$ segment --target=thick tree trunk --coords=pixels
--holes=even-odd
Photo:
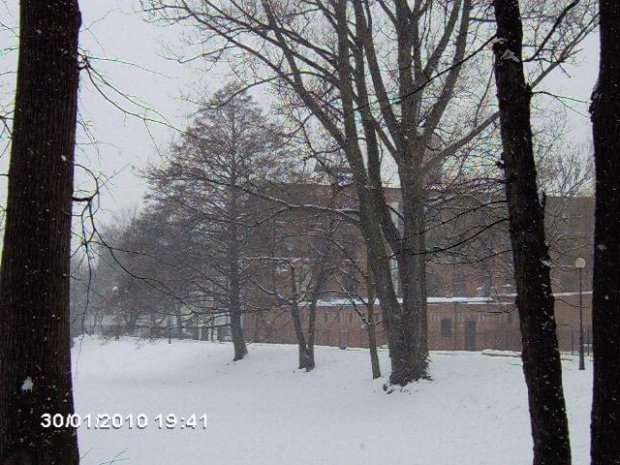
[[[408,333],[409,328],[404,322],[403,310],[398,300],[394,289],[385,242],[380,230],[380,209],[366,192],[366,188],[356,189],[360,199],[360,220],[362,232],[366,240],[366,245],[369,255],[369,267],[373,275],[376,285],[375,290],[381,304],[381,308],[384,328],[387,336],[391,367],[389,384],[403,386],[418,379],[414,362],[413,352],[412,335]],[[387,384],[384,389],[390,390]]]
[[[499,103],[502,141],[504,150],[503,157],[506,179],[506,189],[517,293],[517,306],[520,320],[523,348],[523,366],[528,392],[535,465],[567,465],[571,463],[568,424],[562,385],[562,371],[558,346],[554,313],[554,300],[551,290],[549,252],[545,241],[544,220],[544,209],[538,197],[530,117],[531,88],[525,82],[522,58],[522,27],[518,0],[495,0],[494,5],[497,24],[497,39],[494,45],[495,61],[495,74]]]
[[[620,465],[620,283],[617,278],[620,273],[620,197],[618,193],[620,186],[620,158],[618,153],[620,146],[620,3],[616,0],[600,0],[600,30],[601,52],[599,79],[593,95],[591,109],[593,125],[596,173],[596,193],[593,308],[594,388],[593,395],[591,453],[592,465]]]
[[[384,327],[387,335],[391,364],[390,384],[403,386],[420,378],[415,362],[413,337],[409,332],[409,327],[405,322],[405,316],[395,293],[382,225],[389,212],[382,196],[378,153],[370,153],[378,147],[373,142],[375,135],[367,123],[365,136],[372,138],[367,141],[369,170],[367,175],[359,145],[359,136],[355,113],[355,93],[352,85],[357,84],[358,92],[364,93],[364,86],[360,86],[359,74],[356,82],[350,66],[350,54],[356,51],[351,49],[348,34],[348,1],[340,0],[335,3],[335,13],[338,23],[338,73],[341,86],[341,99],[344,124],[344,138],[342,147],[347,157],[353,176],[360,209],[360,226],[370,257],[370,266],[375,277],[376,289],[381,305]],[[356,68],[361,71],[359,64]],[[365,121],[369,121],[366,114]],[[360,14],[359,8],[355,11]]]
[[[0,282],[0,464],[64,464],[79,464],[76,429],[42,426],[42,415],[59,414],[65,418],[74,412],[72,390],[69,331],[70,242],[76,115],[79,78],[78,59],[78,38],[81,19],[77,0],[21,0],[20,45],[12,145],[9,173],[9,189]]]
[[[404,215],[405,219],[404,242],[405,247],[398,260],[400,279],[403,286],[403,311],[407,328],[406,334],[410,337],[411,362],[414,372],[415,379],[428,378],[428,364],[429,360],[426,285],[426,243],[425,239],[426,221],[424,208],[425,200],[423,180],[417,172],[415,166],[420,166],[422,162],[420,155],[418,162],[409,167],[405,172],[401,172],[401,179],[407,180],[401,188],[403,199]]]

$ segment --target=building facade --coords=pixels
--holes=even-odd
[[[307,336],[310,308],[316,307],[315,342],[319,345],[362,347],[368,346],[367,315],[368,296],[367,255],[364,242],[357,228],[343,222],[334,225],[327,215],[302,213],[300,209],[293,213],[280,214],[262,224],[260,239],[262,257],[269,250],[269,258],[260,288],[263,292],[248,296],[244,324],[246,338],[252,342],[297,343],[291,309],[295,305]],[[429,349],[434,350],[521,350],[521,341],[512,274],[512,257],[507,226],[505,202],[492,196],[485,198],[465,196],[439,199],[428,210],[427,259],[428,327]],[[593,198],[552,198],[547,198],[547,238],[550,245],[552,282],[556,303],[559,343],[562,351],[576,351],[579,332],[579,271],[574,267],[575,258],[582,257],[586,262],[581,281],[583,328],[587,347],[590,339],[593,214]],[[347,189],[334,192],[327,186],[296,186],[284,189],[286,201],[293,205],[311,204],[342,208],[355,206],[355,200]],[[395,212],[402,211],[399,189],[386,189],[386,199]],[[378,345],[386,344],[381,323],[380,305],[377,301],[374,311]],[[271,211],[283,205],[266,202],[258,211]],[[321,283],[317,283],[317,270],[330,269]],[[393,275],[397,278],[396,264]]]

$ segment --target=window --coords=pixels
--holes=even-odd
[[[335,320],[336,322],[340,322],[340,313],[336,313],[335,316]]]
[[[326,322],[326,324],[329,320],[328,313],[324,313],[324,322]]]
[[[353,320],[353,315],[354,314],[350,313],[347,315],[347,319],[350,324]]]
[[[452,293],[454,297],[463,297],[467,295],[467,292],[465,278],[463,274],[459,272],[454,274],[452,281]]]
[[[429,273],[427,280],[427,292],[428,296],[435,296],[440,297],[446,295],[443,282],[440,276],[433,273]]]
[[[441,319],[441,337],[451,337],[452,330],[451,326],[451,322],[452,323],[450,319],[444,318],[446,319]]]
[[[342,279],[342,286],[344,291],[349,294],[354,294],[357,290],[357,283],[355,274],[356,272],[355,266],[351,264],[347,264],[343,270]]]
[[[491,282],[490,278],[486,278],[482,285],[483,286],[481,286],[477,288],[479,298],[480,297],[490,297],[491,293]]]

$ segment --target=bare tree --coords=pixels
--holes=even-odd
[[[311,179],[299,172],[290,182],[272,183],[267,190],[255,193],[254,205],[255,217],[258,221],[253,241],[256,245],[253,249],[255,254],[250,260],[264,267],[264,271],[251,280],[255,291],[253,297],[256,301],[266,296],[273,303],[263,307],[273,313],[273,307],[289,310],[299,349],[299,367],[310,371],[316,367],[314,352],[316,336],[316,315],[318,302],[334,285],[333,277],[343,260],[338,247],[342,241],[342,230],[350,226],[342,219],[331,214],[338,205],[347,199],[345,188],[339,184],[337,177],[326,184],[323,179]],[[324,211],[316,211],[319,205]],[[303,202],[313,204],[306,207]]]
[[[282,137],[275,125],[267,120],[256,103],[236,85],[228,85],[214,95],[212,100],[203,105],[196,118],[166,159],[161,167],[151,169],[148,174],[154,197],[176,207],[176,216],[183,219],[186,228],[193,229],[203,236],[203,253],[209,256],[209,263],[215,273],[210,280],[216,289],[217,303],[228,310],[235,352],[234,360],[240,360],[247,354],[242,325],[247,277],[253,270],[246,259],[249,230],[251,223],[248,207],[249,192],[258,189],[258,185],[272,179],[286,168],[286,157],[282,150]]]
[[[600,0],[600,43],[601,47],[599,77],[592,98],[591,110],[593,125],[594,152],[596,169],[596,201],[593,306],[594,364],[594,390],[593,394],[591,456],[593,465],[620,465],[620,337],[620,288],[618,280],[620,253],[620,199],[618,192],[620,181],[620,161],[618,157],[620,140],[620,2],[607,0]]]
[[[21,1],[19,57],[10,165],[6,226],[0,277],[0,462],[4,464],[51,464],[56,463],[79,464],[76,429],[69,426],[45,426],[44,415],[61,414],[65,419],[74,412],[72,390],[69,338],[69,300],[71,213],[78,87],[79,83],[78,40],[81,17],[77,0]]]
[[[495,0],[494,5],[497,27],[497,37],[494,45],[495,61],[494,67],[498,93],[502,141],[504,149],[502,156],[506,180],[506,196],[508,207],[517,296],[516,304],[519,314],[523,347],[522,355],[525,380],[527,385],[534,451],[534,465],[571,464],[571,456],[567,417],[562,385],[562,371],[556,331],[554,312],[554,299],[551,288],[549,251],[545,239],[544,216],[544,201],[539,200],[537,187],[530,112],[531,86],[526,83],[522,59],[523,33],[519,3],[515,0]]]
[[[212,282],[214,271],[209,262],[210,256],[205,256],[200,252],[205,246],[198,231],[186,228],[186,223],[177,217],[175,205],[151,201],[140,214],[121,219],[101,232],[94,244],[98,259],[89,279],[75,295],[84,299],[84,294],[88,296],[86,309],[88,318],[95,322],[105,315],[114,322],[114,328],[105,328],[106,333],[137,335],[153,337],[164,335],[166,328],[180,337],[185,337],[186,323],[200,320],[200,324],[211,324],[225,312],[214,305],[215,300]]]
[[[380,325],[380,319],[376,312],[376,298],[375,285],[371,269],[367,264],[371,262],[366,249],[366,266],[361,266],[354,250],[358,245],[357,238],[350,243],[346,240],[334,244],[340,249],[349,267],[339,267],[335,274],[338,280],[342,294],[351,304],[363,323],[368,335],[368,345],[373,379],[381,378],[381,373],[377,343],[377,332]],[[346,281],[355,282],[353,286],[345,284]]]
[[[480,136],[491,130],[497,115],[490,106],[491,79],[461,65],[483,62],[480,53],[490,41],[486,3],[467,0],[452,2],[428,1],[406,2],[313,0],[294,3],[268,0],[253,2],[146,0],[151,10],[173,22],[184,21],[196,27],[199,43],[210,45],[204,59],[229,63],[235,73],[252,85],[272,82],[279,98],[287,102],[291,114],[307,134],[318,125],[337,145],[349,162],[358,199],[360,227],[371,257],[370,261],[382,310],[392,364],[391,383],[399,386],[427,375],[427,356],[425,206],[431,175],[451,156],[470,146]],[[550,29],[549,12],[540,12],[539,2],[532,2],[532,15],[538,15],[545,25],[532,32],[541,48],[531,60],[536,66],[535,84],[572,56],[576,46],[592,28],[591,15],[564,15],[561,39],[552,33],[541,42]],[[385,159],[390,159],[399,182],[403,207],[397,219],[392,217],[393,206],[386,201],[384,190]],[[390,261],[396,261],[399,277],[392,277]],[[397,297],[396,288],[402,289],[402,304]]]

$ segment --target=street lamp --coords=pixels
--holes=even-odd
[[[577,268],[579,273],[579,370],[585,370],[584,338],[583,321],[583,315],[582,292],[582,271],[586,263],[584,259],[580,257],[575,260],[575,268]]]

